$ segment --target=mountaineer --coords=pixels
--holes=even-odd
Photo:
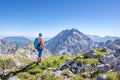
[[[38,53],[37,64],[36,62],[37,66],[41,61],[41,58],[43,53],[44,45],[44,41],[42,37],[42,33],[39,33],[39,37],[37,37],[34,41],[34,45],[35,49],[37,49]]]

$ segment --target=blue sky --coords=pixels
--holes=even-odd
[[[40,31],[41,32],[42,32],[45,38],[46,37],[52,37],[64,29],[68,29],[75,28],[86,34],[92,34],[102,36],[108,36],[106,35],[113,36],[120,36],[120,0],[0,0],[0,36],[21,36],[36,37]]]

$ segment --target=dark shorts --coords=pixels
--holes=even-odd
[[[38,50],[38,57],[42,57],[43,50]]]

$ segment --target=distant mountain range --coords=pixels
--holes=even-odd
[[[68,29],[64,30],[54,37],[50,39],[48,38],[44,38],[45,42],[45,46],[51,53],[55,55],[61,53],[75,53],[73,54],[79,53],[85,50],[89,50],[95,47],[99,47],[104,48],[104,47],[112,50],[116,50],[116,49],[120,48],[119,41],[120,43],[120,37],[110,37],[112,36],[101,37],[94,35],[86,35],[78,30],[73,28],[74,29]],[[27,45],[30,41],[34,41],[34,38],[27,38],[19,36],[15,36],[13,37],[6,37],[1,39],[0,45],[1,47],[0,46],[1,53],[5,53],[8,50],[10,50],[15,47],[18,48],[22,48]],[[6,49],[7,50],[2,50],[2,49]],[[5,44],[5,45],[3,44],[4,42]],[[5,52],[2,52],[3,51]]]
[[[88,37],[76,29],[67,30],[69,29],[65,30],[64,30],[54,37],[46,42],[45,47],[46,45],[46,48],[54,54],[62,53],[66,52],[64,53],[75,53],[73,54],[78,53],[79,53],[84,50],[88,50],[92,48],[93,46],[93,41]]]
[[[89,35],[87,34],[88,37],[95,42],[105,42],[109,40],[113,41],[117,39],[120,39],[120,37],[108,36],[102,37],[95,35]]]
[[[6,37],[1,40],[3,40],[9,43],[9,44],[13,44],[17,46],[15,47],[23,47],[29,43],[30,41],[30,40],[24,37],[21,37],[17,36],[15,37]]]

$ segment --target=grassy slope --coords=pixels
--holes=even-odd
[[[64,60],[63,58],[62,60],[60,55],[49,57],[51,58],[47,58],[43,60],[42,61],[39,65],[38,67],[36,64],[33,64],[30,66],[24,71],[17,74],[18,77],[22,80],[38,80],[39,77],[41,77],[45,80],[63,80],[63,77],[50,77],[50,76],[49,72],[48,72],[44,74],[43,73],[44,70],[50,68],[56,68],[58,65],[59,64],[63,65],[64,64],[66,59],[69,58],[73,59],[77,56],[73,55],[68,55],[68,54],[64,56]],[[100,52],[100,49],[96,48],[95,51],[96,49],[97,57],[95,58],[85,58],[85,53],[78,54],[83,57],[81,58],[83,59],[78,59],[79,62],[82,62],[83,61],[87,63],[88,64],[93,64],[98,62],[98,58],[103,55],[107,53],[108,52]],[[108,72],[110,73],[106,73],[110,76],[110,80],[120,80],[115,76],[117,76],[117,72]],[[84,78],[82,74],[83,73],[78,73],[80,74],[75,74],[76,76],[75,78],[71,78],[71,80],[84,80]],[[95,78],[93,78],[90,80],[95,80]],[[66,71],[65,71],[63,72],[68,72]],[[101,72],[100,75],[102,75]]]

